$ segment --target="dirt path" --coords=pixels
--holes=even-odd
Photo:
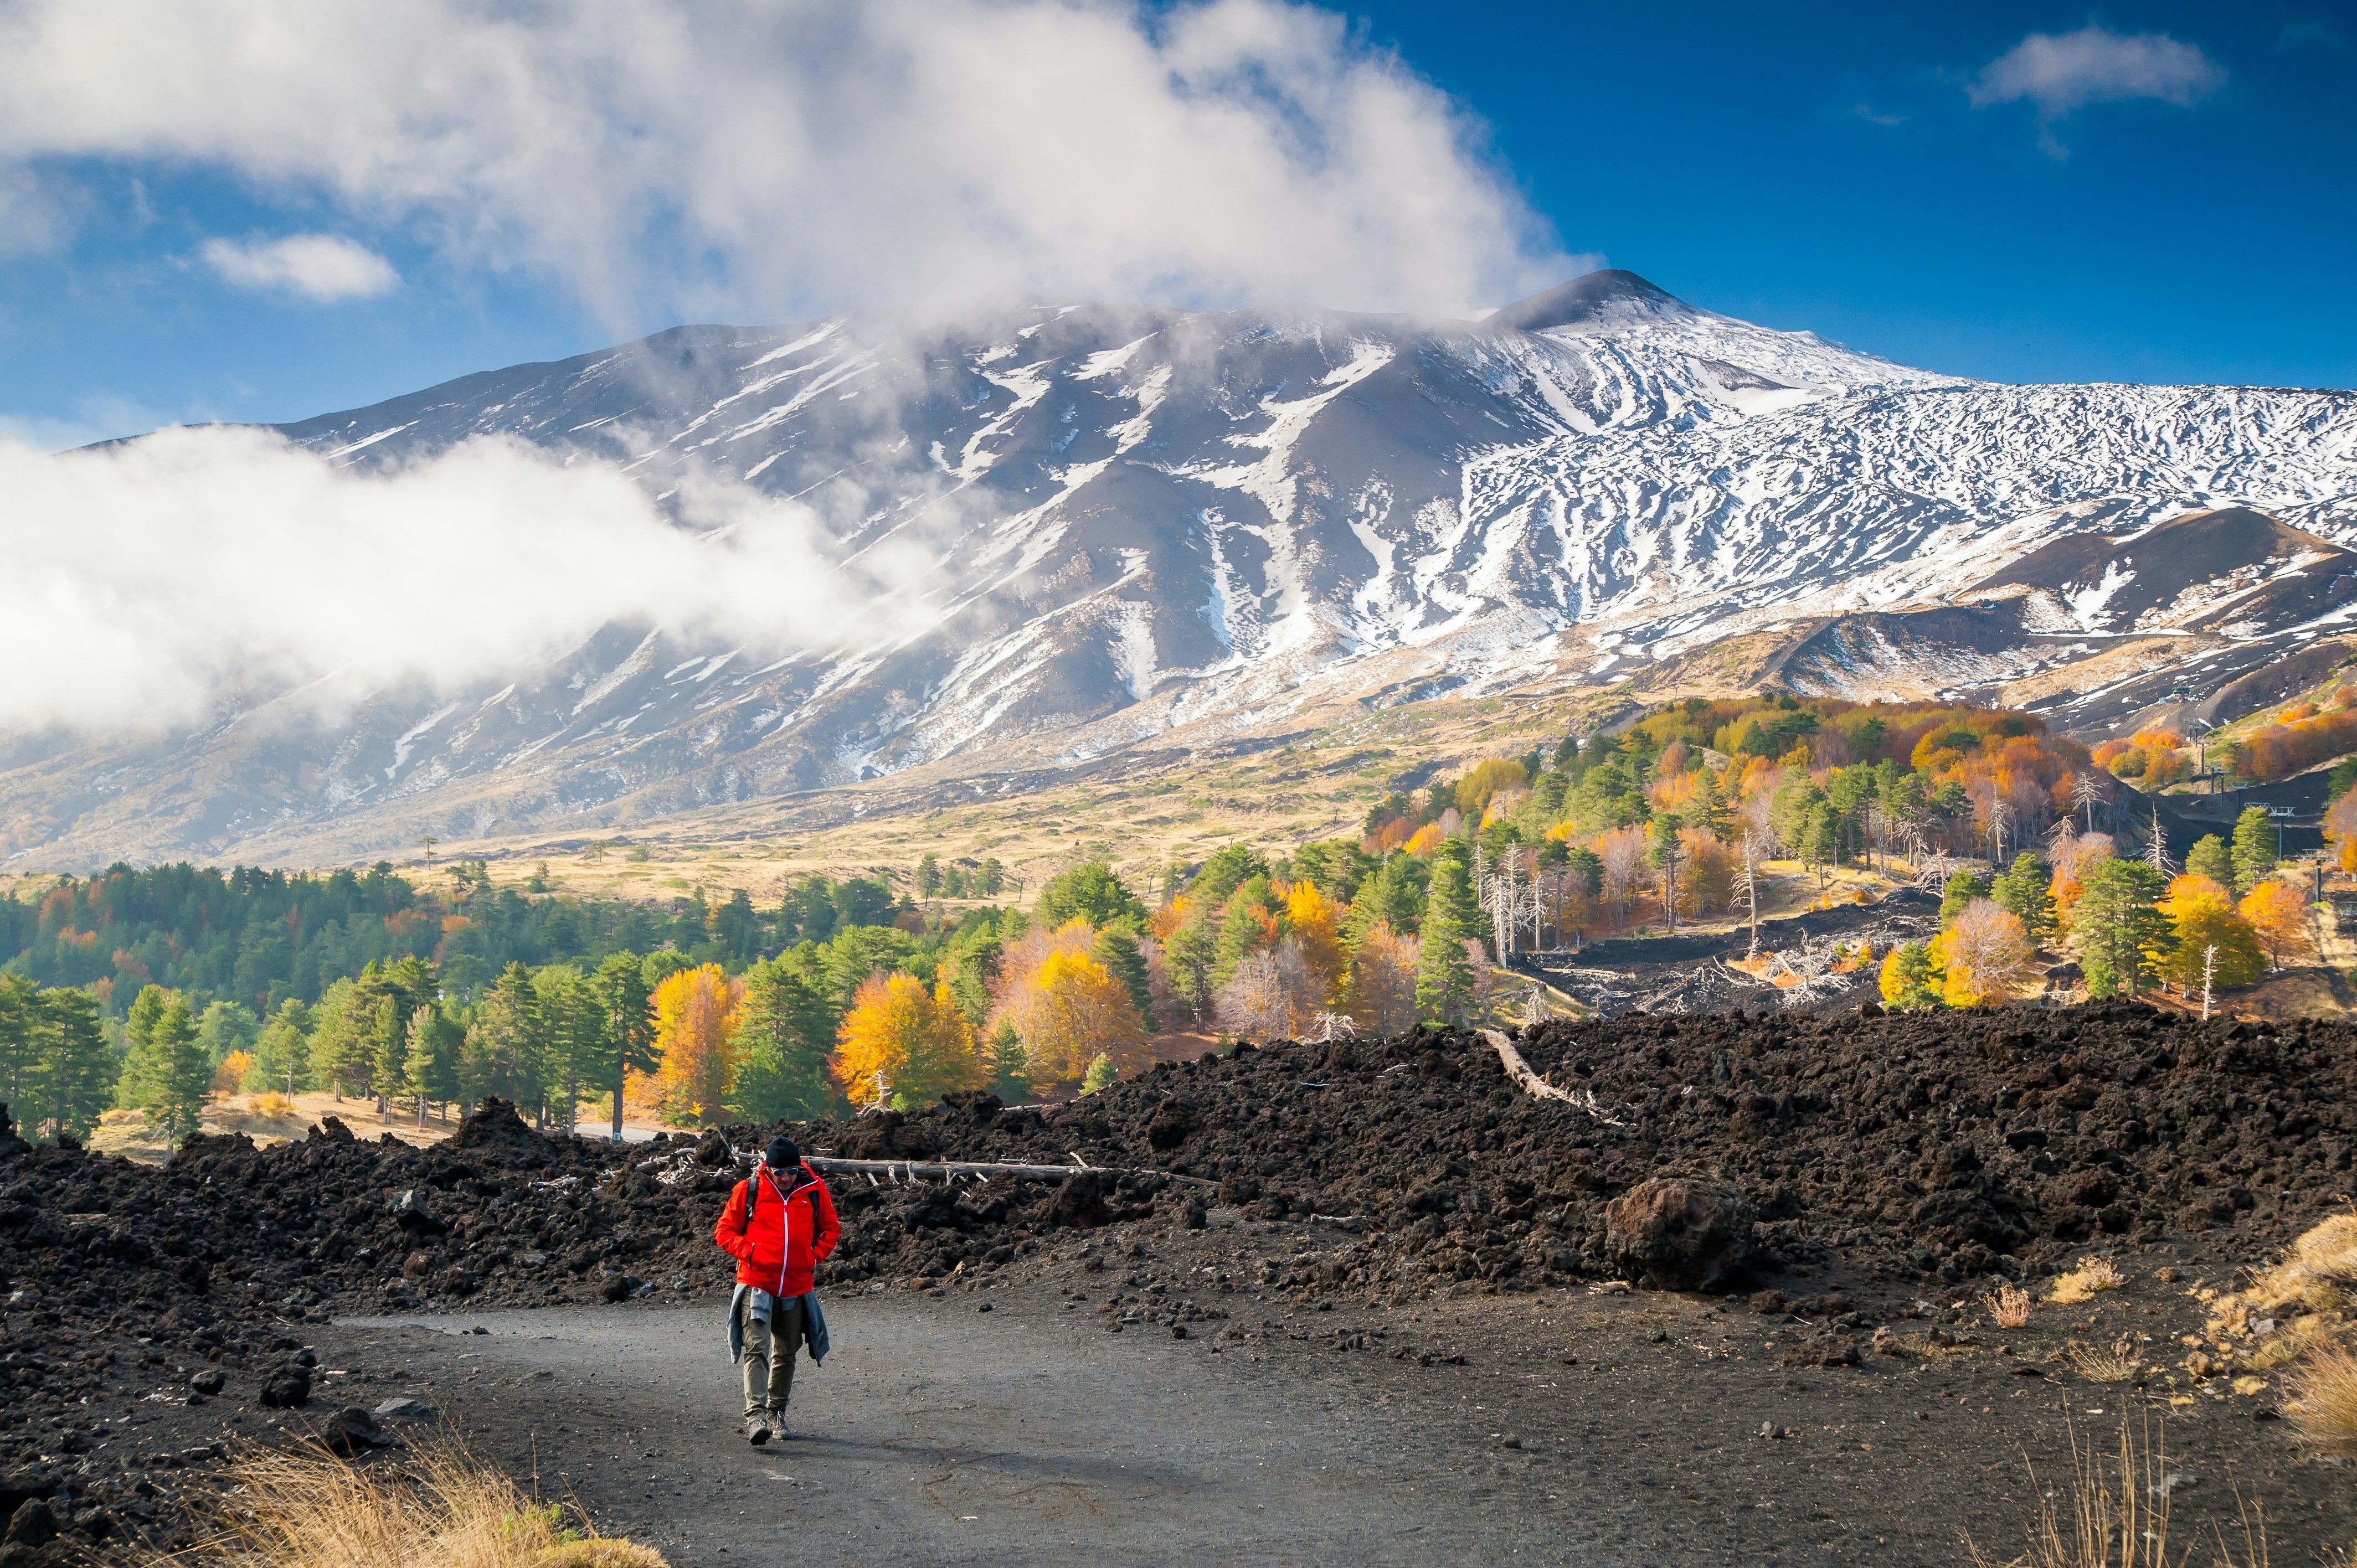
[[[866,1296],[829,1309],[836,1350],[821,1371],[803,1363],[793,1412],[795,1440],[754,1451],[736,1427],[734,1379],[712,1308],[494,1313],[419,1326],[413,1319],[346,1342],[357,1352],[393,1340],[421,1391],[480,1435],[492,1455],[528,1472],[535,1436],[543,1489],[571,1489],[608,1530],[651,1541],[682,1565],[773,1557],[782,1541],[799,1557],[867,1563],[1429,1561],[1472,1552],[1548,1562],[1572,1540],[1598,1564],[1645,1560],[1543,1490],[1508,1498],[1463,1485],[1461,1463],[1435,1471],[1433,1413],[1400,1373],[1357,1379],[1308,1377],[1195,1340],[1111,1335],[1044,1300],[978,1313],[971,1304]]]
[[[1702,1297],[1550,1294],[1326,1311],[1240,1291],[1229,1317],[1177,1340],[1147,1323],[1112,1334],[1076,1287],[1100,1294],[1107,1276],[1059,1273],[1019,1285],[928,1298],[894,1291],[830,1303],[836,1353],[797,1389],[794,1442],[752,1450],[734,1423],[734,1382],[712,1306],[576,1308],[350,1322],[319,1331],[325,1364],[345,1369],[353,1403],[408,1391],[447,1412],[489,1455],[587,1505],[606,1528],[655,1543],[683,1568],[793,1555],[861,1563],[1456,1563],[1958,1564],[1965,1530],[2002,1558],[2018,1550],[2029,1500],[2024,1454],[2048,1477],[2069,1474],[2065,1410],[2084,1436],[2110,1444],[2127,1402],[2153,1412],[2180,1482],[2179,1540],[2235,1518],[2237,1488],[2264,1501],[2278,1562],[2347,1541],[2352,1523],[2343,1477],[2292,1453],[2280,1423],[2253,1423],[2264,1400],[2180,1401],[2055,1377],[2024,1378],[2008,1359],[1979,1354],[1798,1369],[1781,1365],[1792,1326]],[[2164,1313],[2175,1293],[2148,1286],[2105,1298],[2099,1314],[2126,1325]]]

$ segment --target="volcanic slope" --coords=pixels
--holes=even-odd
[[[1471,323],[1293,309],[1206,313],[1102,305],[1033,306],[939,329],[852,318],[772,328],[691,327],[557,364],[522,366],[285,427],[287,438],[342,466],[409,464],[473,437],[506,437],[624,464],[658,496],[721,482],[811,510],[824,550],[840,558],[908,549],[939,563],[928,627],[785,658],[614,625],[540,669],[500,671],[464,690],[359,692],[338,722],[273,718],[272,692],[240,692],[214,725],[170,739],[0,736],[0,853],[63,865],[130,854],[364,859],[431,832],[448,841],[561,825],[595,829],[934,765],[977,777],[1272,729],[1316,704],[1614,680],[1739,634],[1784,631],[1840,612],[1915,607],[1965,590],[2065,533],[2126,534],[2187,510],[2246,504],[2330,542],[2357,532],[2357,399],[2346,393],[2202,387],[2005,387],[1941,376],[1692,307],[1630,273],[1598,273]]]

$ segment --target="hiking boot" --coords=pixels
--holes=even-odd
[[[756,1414],[745,1419],[745,1432],[751,1444],[758,1446],[765,1444],[774,1434],[765,1415]]]
[[[791,1441],[792,1435],[786,1428],[784,1421],[784,1412],[780,1409],[773,1409],[766,1414],[770,1435],[781,1441]]]

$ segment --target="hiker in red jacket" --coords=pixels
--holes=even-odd
[[[831,1254],[841,1230],[827,1187],[803,1163],[792,1140],[780,1134],[770,1143],[763,1163],[736,1187],[716,1229],[715,1242],[737,1261],[737,1285],[731,1303],[731,1350],[743,1368],[746,1434],[755,1446],[785,1434],[782,1415],[790,1399],[795,1357],[807,1339],[815,1363],[825,1355],[825,1328],[813,1288],[813,1267]]]

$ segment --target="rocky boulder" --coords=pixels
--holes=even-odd
[[[1672,1290],[1726,1291],[1749,1278],[1757,1252],[1754,1208],[1738,1191],[1722,1185],[1691,1178],[1669,1177],[1645,1180],[1606,1206],[1605,1252],[1612,1266],[1634,1283]]]

